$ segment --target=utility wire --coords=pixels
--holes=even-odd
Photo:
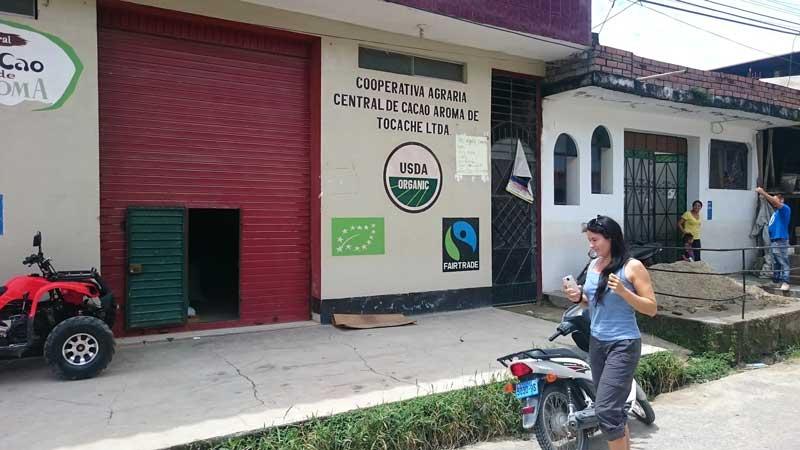
[[[789,60],[789,76],[787,82],[786,87],[790,87],[792,78],[793,76],[793,56],[795,51],[795,47],[798,36],[794,36],[796,37],[793,39],[792,48],[792,52],[790,53]]]
[[[786,26],[764,21],[762,20],[736,14],[725,11],[704,6],[693,3],[683,0],[672,0],[675,2],[684,4],[688,5],[705,10],[728,15],[732,17],[748,20],[753,22],[780,28],[791,31],[795,34],[800,34],[800,31],[790,28]],[[728,19],[722,17],[719,19]]]
[[[640,5],[644,8],[648,10],[695,29],[712,35],[740,46],[769,56],[781,59],[786,61],[790,61],[790,59],[782,56],[775,55],[771,53],[751,46],[735,40],[728,37],[689,23],[658,10],[649,7],[644,5]],[[642,0],[629,0],[627,1],[632,2],[635,4]]]
[[[797,3],[791,3],[783,1],[773,0],[759,0],[768,4],[772,4],[779,5],[779,6],[791,11],[800,12],[800,8],[797,7]]]
[[[649,4],[671,9],[702,16],[715,19],[739,24],[761,29],[785,34],[796,35],[800,32],[796,31],[787,31],[755,24],[722,17],[717,16],[674,6],[656,2],[649,0],[636,0],[644,4]]]
[[[712,0],[704,0],[705,2],[725,7],[731,9],[743,12],[750,14],[767,18],[780,21],[794,25],[800,26],[800,23],[768,15],[752,11],[745,9],[727,5],[723,3]]]
[[[800,10],[795,10],[785,9],[784,7],[774,6],[771,4],[765,3],[761,1],[749,0],[740,0],[746,3],[759,7],[768,9],[774,11],[789,14],[800,18]]]
[[[602,27],[601,28],[599,32],[602,32],[602,28],[609,19],[609,17],[615,6],[616,2],[616,0],[612,0],[612,3],[610,8],[607,13],[607,14],[602,23],[598,25]],[[596,28],[598,26],[596,26],[592,28]]]
[[[598,33],[602,31],[604,25],[626,11],[631,8],[631,7],[636,5],[636,3],[631,3],[623,9],[612,16],[607,18],[606,20],[600,24],[599,24],[592,28],[597,28],[595,27],[600,26],[601,28],[599,32],[598,30]]]

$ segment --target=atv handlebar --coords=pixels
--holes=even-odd
[[[27,266],[30,266],[36,263],[39,255],[33,254],[23,259],[23,264]]]
[[[548,341],[552,342],[554,340],[558,337],[563,334],[562,330],[559,328],[557,331],[548,338]]]

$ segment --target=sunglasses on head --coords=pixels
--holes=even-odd
[[[582,228],[582,232],[586,232],[592,230],[602,231],[606,231],[605,227],[601,224],[599,220],[601,216],[597,214],[596,218],[591,219],[589,222],[581,224]]]

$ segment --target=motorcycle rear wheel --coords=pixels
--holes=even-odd
[[[588,434],[584,429],[573,433],[567,426],[569,412],[567,392],[563,386],[552,384],[546,386],[542,394],[541,407],[533,431],[542,450],[588,450],[589,440]]]

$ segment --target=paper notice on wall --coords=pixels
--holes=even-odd
[[[456,179],[460,181],[465,177],[480,177],[481,181],[485,182],[489,180],[489,141],[487,136],[472,136],[460,134],[456,136]]]

